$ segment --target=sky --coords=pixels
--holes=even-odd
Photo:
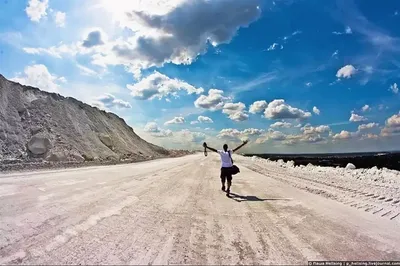
[[[242,152],[261,153],[320,153],[400,150],[400,91],[400,3],[396,0],[199,0],[18,0],[0,0],[0,74],[14,81],[66,96],[73,97],[98,108],[119,115],[145,140],[171,149],[201,149],[203,142],[220,149],[225,142],[233,148],[246,139],[251,140]]]

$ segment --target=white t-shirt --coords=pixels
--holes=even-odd
[[[233,164],[232,163],[230,156],[228,152],[230,152],[231,156],[233,153],[233,151],[232,150],[228,150],[226,153],[224,150],[217,150],[221,158],[221,167],[232,167]]]

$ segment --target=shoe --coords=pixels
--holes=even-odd
[[[229,189],[226,191],[226,195],[229,196],[230,194],[230,190]]]
[[[223,191],[225,191],[225,186],[223,185],[221,189]]]

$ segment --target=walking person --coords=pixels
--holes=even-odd
[[[228,149],[228,145],[226,144],[223,145],[223,150],[217,150],[213,148],[207,146],[207,145],[204,141],[203,146],[204,148],[213,151],[219,154],[221,159],[221,171],[220,176],[222,185],[221,189],[225,192],[225,181],[227,181],[227,184],[226,195],[229,196],[231,184],[232,184],[232,172],[233,162],[232,157],[231,155],[248,143],[248,139],[241,144],[241,145],[236,148],[232,150]]]

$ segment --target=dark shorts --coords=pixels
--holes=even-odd
[[[230,168],[227,168],[223,167],[222,166],[221,171],[220,177],[222,182],[225,182],[225,180],[232,181],[232,176],[230,172]]]

